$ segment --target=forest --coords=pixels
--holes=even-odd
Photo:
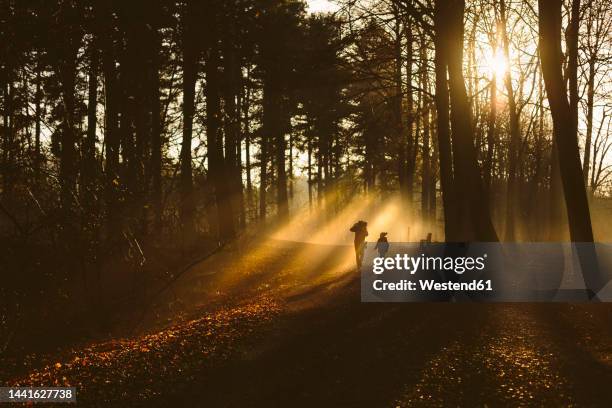
[[[383,216],[392,241],[417,242],[431,233],[436,242],[592,242],[610,239],[606,224],[612,215],[612,99],[612,2],[605,0],[336,0],[314,13],[304,0],[0,0],[0,270],[0,357],[40,348],[33,338],[45,332],[58,346],[109,332],[125,315],[148,307],[153,297],[173,284],[185,269],[208,257],[272,235],[292,241],[346,240],[351,215],[366,207]]]

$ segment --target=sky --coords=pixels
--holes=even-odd
[[[319,12],[326,12],[333,11],[337,9],[337,5],[328,0],[307,0],[308,6],[308,11],[312,13]]]

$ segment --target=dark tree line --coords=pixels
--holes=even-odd
[[[103,314],[100,288],[110,283],[104,277],[115,270],[130,271],[127,287],[138,293],[160,276],[147,276],[155,266],[156,250],[180,254],[208,250],[233,240],[244,228],[273,214],[288,216],[295,175],[305,164],[310,188],[322,191],[341,175],[341,158],[346,152],[341,139],[340,118],[347,115],[343,92],[348,80],[340,52],[344,45],[339,21],[331,16],[308,16],[302,1],[96,1],[6,1],[1,1],[0,98],[1,114],[1,237],[6,249],[1,263],[8,276],[2,288],[4,315],[24,318],[23,305],[33,306],[32,294],[41,292],[51,300],[77,296],[99,314]],[[308,150],[308,162],[298,161],[298,152]],[[124,287],[125,277],[111,284]],[[6,330],[16,329],[13,321]]]

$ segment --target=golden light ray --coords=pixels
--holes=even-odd
[[[344,238],[335,242],[344,242],[349,241],[349,245],[340,246],[336,245],[329,245],[325,247],[305,248],[291,262],[290,267],[298,267],[305,264],[309,265],[315,272],[321,269],[320,279],[326,277],[354,271],[355,266],[354,253],[351,243],[352,233],[345,233],[353,223],[359,219],[369,220],[375,214],[374,219],[367,224],[370,232],[369,241],[376,241],[380,232],[394,231],[399,234],[398,226],[406,224],[400,221],[401,212],[400,197],[393,198],[381,203],[376,203],[370,198],[364,198],[354,202],[311,237],[310,242],[328,242],[329,237],[340,234]]]
[[[314,281],[318,276],[317,267],[327,261],[323,273],[335,273],[342,269],[346,270],[347,260],[351,259],[350,246],[337,244],[350,242],[350,227],[357,217],[368,213],[371,199],[364,197],[357,198],[337,213],[331,215],[324,207],[330,207],[339,196],[333,191],[329,191],[322,199],[323,206],[310,209],[307,205],[293,213],[287,223],[276,228],[266,236],[261,236],[258,242],[241,251],[242,255],[228,261],[224,269],[237,271],[236,273],[224,274],[215,281],[220,290],[225,292],[235,290],[240,287],[244,278],[251,276],[255,285],[270,279],[267,273],[270,264],[281,263],[282,267],[275,273],[276,277],[298,273],[303,274],[302,271],[315,272]],[[291,248],[301,245],[294,255]],[[288,259],[286,253],[292,256]]]

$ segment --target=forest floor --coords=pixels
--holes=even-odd
[[[361,303],[359,277],[351,265],[351,248],[267,240],[255,245],[225,250],[188,270],[149,310],[138,335],[66,350],[46,358],[44,367],[33,364],[27,373],[11,380],[10,385],[69,385],[77,387],[78,406],[115,407],[295,407],[509,406],[612,406],[612,304],[375,304]]]

